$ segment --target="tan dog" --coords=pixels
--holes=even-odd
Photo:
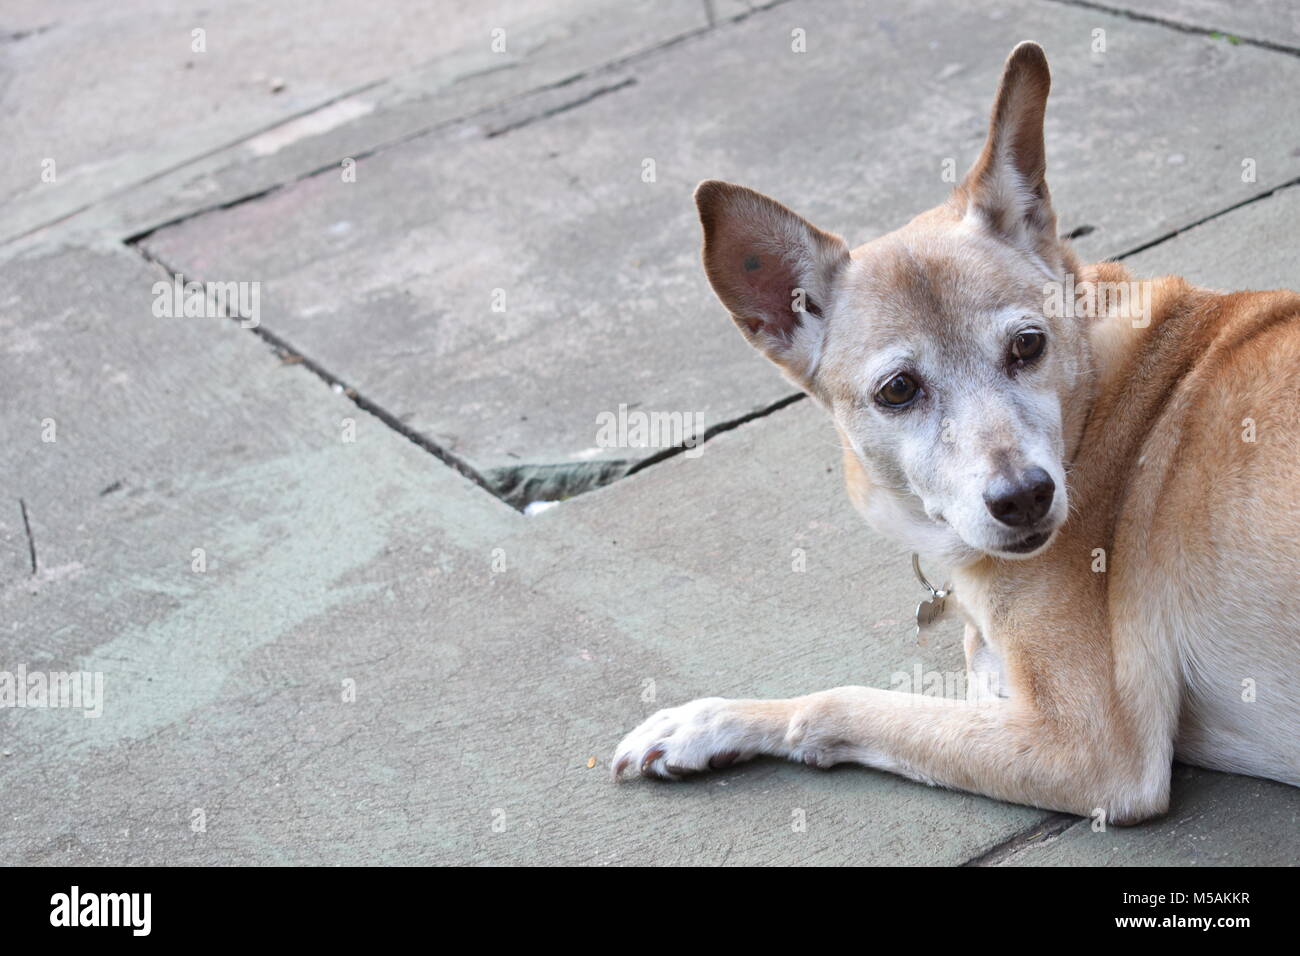
[[[1171,276],[1136,286],[1115,262],[1083,267],[1057,233],[1045,176],[1043,121],[1051,77],[1040,46],[1022,42],[1007,59],[983,153],[947,203],[855,251],[762,194],[722,182],[704,182],[697,191],[707,277],[744,335],[831,415],[841,435],[849,497],[872,526],[951,570],[972,671],[1000,667],[1004,696],[962,701],[849,686],[786,700],[699,700],[652,715],[620,744],[613,763],[616,778],[631,764],[645,775],[671,778],[767,753],[821,766],[849,761],[1000,799],[1130,824],[1166,810],[1173,760],[1300,784],[1300,444],[1300,295],[1289,292],[1216,294]]]

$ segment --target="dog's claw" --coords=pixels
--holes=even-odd
[[[654,762],[664,755],[663,749],[657,747],[650,750],[643,759],[640,767],[640,771],[643,776],[653,775],[651,769]]]

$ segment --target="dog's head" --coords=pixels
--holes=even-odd
[[[1077,400],[1089,360],[1085,331],[1077,319],[1047,315],[1045,288],[1078,269],[1073,253],[1058,239],[1045,176],[1043,118],[1051,79],[1042,49],[1022,42],[1007,60],[983,152],[949,200],[898,230],[850,251],[841,238],[821,231],[783,206],[750,189],[715,181],[703,182],[695,193],[705,237],[703,258],[709,280],[745,337],[831,413],[845,444],[852,497],[873,524],[917,550],[962,565],[984,555],[1023,558],[1044,550],[1068,514],[1065,455],[1081,426],[1082,402]]]

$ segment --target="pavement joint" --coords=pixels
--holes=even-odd
[[[1295,177],[1272,188],[1223,208],[1139,245],[1131,248],[1113,257],[1115,261],[1120,261],[1157,246],[1184,233],[1229,214],[1234,211],[1271,197],[1287,189],[1300,185],[1300,177]]]
[[[690,40],[701,38],[728,24],[737,24],[755,15],[788,4],[793,0],[772,0],[767,3],[719,21],[711,19],[707,26],[679,34],[663,41],[549,83],[545,83],[509,96],[488,105],[388,139],[382,139],[366,149],[350,152],[347,158],[359,161],[432,134],[462,126],[476,119],[503,111],[542,95],[646,60]],[[0,242],[2,248],[70,219],[119,195],[175,173],[212,156],[352,97],[392,82],[394,78],[388,77],[339,94],[317,105],[151,175],[80,207],[58,218]],[[329,162],[292,175],[253,192],[188,211],[175,217],[152,224],[125,237],[123,241],[132,244],[142,241],[159,231],[206,214],[238,206],[337,169],[341,157],[336,157]],[[636,83],[634,76],[598,90],[568,105],[545,111],[536,117],[487,133],[487,139],[509,131],[568,111],[602,95]],[[465,76],[462,81],[506,68],[498,67]]]
[[[282,338],[259,325],[248,329],[268,345],[282,361],[289,361],[310,371],[334,390],[340,392],[358,408],[376,418],[382,423],[492,495],[516,507],[497,493],[480,473],[466,462],[431,439],[406,425],[395,415],[366,397]],[[133,243],[127,244],[144,259],[166,273],[168,277],[183,274],[181,270],[174,268],[140,245]],[[239,323],[245,318],[225,308],[223,317]],[[202,281],[190,275],[186,281]]]
[[[614,483],[681,454],[690,447],[698,447],[716,436],[759,418],[768,416],[806,397],[804,393],[797,391],[751,413],[724,421],[708,429],[691,445],[681,444],[670,447],[630,465],[625,461],[547,465],[523,463],[512,468],[494,469],[490,480],[483,480],[482,486],[521,512],[531,502],[574,497]],[[1157,246],[1195,228],[1300,184],[1300,176],[1216,211],[1111,257],[1113,261],[1120,261]],[[1096,230],[1095,226],[1083,224],[1063,235],[1067,241],[1090,235]],[[539,468],[550,472],[545,480],[540,482],[524,476],[535,476]]]
[[[1032,847],[1042,847],[1052,842],[1070,828],[1084,822],[1082,818],[1070,814],[1056,813],[1047,816],[1032,826],[1004,840],[962,864],[963,867],[985,867],[1005,865],[1021,852]]]
[[[253,130],[234,139],[202,152],[164,169],[158,170],[45,222],[40,223],[21,233],[9,237],[0,243],[0,248],[17,243],[30,236],[63,223],[91,209],[104,204],[128,192],[142,187],[230,149],[241,145],[264,134],[382,85],[386,80],[370,82],[339,93],[320,103]],[[277,188],[273,187],[200,211],[212,211],[255,199]],[[149,233],[172,223],[164,223],[148,229]],[[198,212],[178,217],[175,221],[184,221]],[[124,241],[129,242],[136,237],[127,237]]]
[[[57,23],[51,23],[25,30],[21,30],[0,34],[0,43],[16,43],[47,32],[57,26]]]
[[[1300,57],[1300,48],[1290,46],[1243,35],[1227,29],[1206,27],[1172,20],[1141,12],[1094,2],[1090,0],[1046,0],[1048,2],[1106,13],[1136,21],[1154,24],[1186,33],[1226,39],[1272,51]]]
[[[698,447],[708,442],[717,435],[730,431],[755,420],[767,417],[807,397],[805,392],[796,392],[747,414],[720,423],[706,429],[701,437],[693,442],[690,447]],[[683,444],[665,449],[654,455],[639,461],[628,470],[627,475],[635,474],[651,466],[676,456],[688,450],[688,446]]]
[[[31,527],[28,509],[25,500],[20,497],[19,501],[21,514],[28,546],[31,569],[31,574],[35,576],[38,572],[38,564],[37,555],[34,537]]]
[[[523,462],[516,466],[493,469],[486,475],[368,398],[276,334],[260,326],[251,330],[265,340],[282,358],[292,357],[332,387],[341,388],[346,396],[362,409],[520,513],[532,502],[574,498],[629,477],[756,419],[764,418],[808,396],[798,391],[749,413],[715,424],[689,444],[678,444],[631,463],[626,460],[545,464]],[[1223,208],[1112,257],[1118,262],[1161,244],[1199,226],[1300,184],[1299,176],[1277,186]],[[570,110],[637,83],[633,76],[618,83],[592,90],[577,99],[486,133],[486,138],[492,138]],[[142,243],[166,223],[125,240],[125,244],[172,275],[178,272],[149,252]],[[184,221],[206,212],[240,205],[260,198],[294,183],[282,183],[203,211],[190,213],[176,221]],[[1095,226],[1083,224],[1063,236],[1068,241],[1094,233]],[[580,74],[552,85],[550,89],[571,85],[589,74]]]
[[[191,211],[154,224],[123,237],[122,244],[131,247],[138,247],[143,253],[143,247],[139,245],[159,231],[207,214],[232,208],[264,198],[294,184],[324,171],[322,168],[297,178],[281,181],[249,193]],[[80,212],[92,207],[88,206],[78,211]],[[10,241],[16,242],[21,236]]]
[[[264,340],[280,358],[304,366],[333,389],[339,390],[358,407],[520,513],[534,501],[554,500],[558,494],[570,498],[601,488],[704,444],[719,435],[761,418],[767,417],[807,397],[803,392],[796,392],[746,414],[715,424],[688,445],[684,443],[667,448],[654,455],[631,464],[624,460],[543,465],[524,463],[514,467],[493,469],[489,478],[424,434],[408,426],[391,412],[371,400],[276,333],[260,325],[248,330]],[[142,244],[143,236],[125,244],[170,277],[184,272],[164,261]],[[244,318],[227,310],[224,317],[237,322]],[[545,481],[534,480],[539,469],[547,472]],[[185,280],[201,282],[200,278],[190,275]]]
[[[619,82],[597,88],[576,99],[525,118],[507,124],[487,132],[485,138],[492,139],[580,107],[598,98],[636,84],[636,77],[628,77]]]
[[[689,445],[684,443],[665,448],[650,457],[634,461],[622,460],[549,464],[522,463],[517,466],[491,469],[484,487],[517,510],[523,510],[532,502],[567,500],[612,484],[709,442],[716,436],[758,419],[767,417],[807,397],[804,392],[796,392],[748,413],[717,424],[707,429],[697,438],[693,436]]]

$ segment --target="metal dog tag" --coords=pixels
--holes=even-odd
[[[921,601],[918,605],[916,611],[916,620],[918,632],[922,632],[944,616],[946,608],[946,601],[947,591],[937,591],[931,598]]]
[[[916,611],[917,640],[922,640],[927,630],[944,616],[946,609],[946,599],[951,592],[947,588],[937,589],[926,579],[920,568],[918,555],[914,553],[912,557],[913,570],[917,578],[930,593],[930,597],[919,602]]]

